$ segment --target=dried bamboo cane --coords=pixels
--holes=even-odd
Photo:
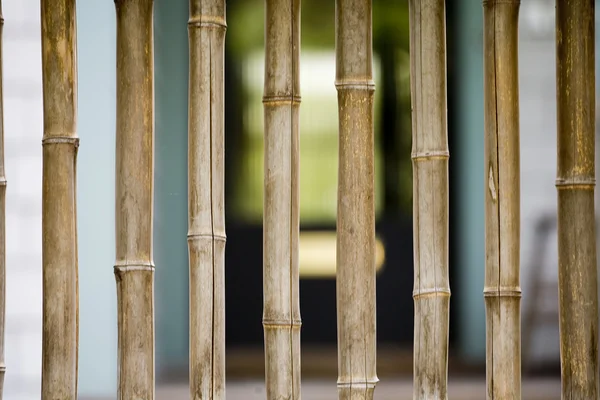
[[[7,184],[5,172],[4,153],[4,122],[3,81],[3,35],[4,19],[2,11],[2,3],[0,0],[0,400],[3,398],[3,387],[6,368],[5,361],[5,352],[4,348],[5,342],[5,320],[6,280],[6,233],[5,220],[6,190]]]
[[[339,128],[338,210],[337,219],[337,275],[336,282],[338,341],[338,399],[373,399],[375,386],[378,380],[376,372],[376,306],[375,249],[374,174],[374,138],[373,115],[374,86],[372,68],[372,0],[336,0],[336,87],[338,92]]]
[[[116,0],[117,50],[117,120],[116,143],[116,263],[114,268],[117,285],[118,319],[118,400],[154,400],[154,270],[152,240],[153,236],[154,116],[153,35],[153,0]]]
[[[587,0],[561,0],[556,2],[557,133],[557,170],[558,220],[559,294],[562,391],[562,400],[598,399],[598,311],[595,227],[594,208],[595,167],[595,73],[594,2]]]
[[[265,37],[264,122],[264,219],[263,320],[265,347],[265,371],[267,399],[300,399],[300,326],[298,249],[299,231],[299,115],[300,95],[299,66],[300,44],[300,0],[265,0]]]
[[[447,373],[449,316],[448,235],[449,224],[448,203],[448,152],[446,106],[446,66],[445,9],[444,0],[409,0],[410,33],[412,120],[413,202],[414,280],[414,290],[413,294],[415,311],[414,344],[414,399],[447,399]]]
[[[76,134],[77,80],[76,63],[76,17],[75,0],[41,0],[43,99],[44,117],[43,156],[42,254],[43,264],[43,332],[42,377],[42,399],[77,399],[78,306],[76,204],[76,158],[79,139]]]
[[[484,17],[485,125],[486,211],[486,263],[485,286],[487,349],[486,355],[487,399],[521,399],[521,359],[520,306],[521,295],[520,280],[520,172],[518,74],[518,28],[519,0],[483,0]]]
[[[190,281],[190,391],[191,399],[225,399],[225,306],[224,271],[225,249],[224,176],[224,46],[226,26],[224,0],[190,0],[190,12],[188,25],[189,41],[189,72],[188,173],[189,228],[188,234]]]

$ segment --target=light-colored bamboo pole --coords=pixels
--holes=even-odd
[[[226,25],[224,0],[190,0],[190,12],[188,25],[189,43],[189,102],[188,125],[188,200],[189,224],[188,231],[190,290],[190,394],[192,400],[211,399],[225,399],[225,292],[224,283],[225,245],[224,172],[224,48]]]
[[[264,245],[263,264],[263,320],[265,347],[265,371],[267,399],[271,400],[282,399],[299,400],[301,396],[300,383],[300,325],[298,249],[299,233],[299,119],[300,93],[299,67],[300,47],[300,0],[265,0],[265,66],[263,103],[264,107],[264,222],[263,241]]]
[[[373,399],[375,386],[378,381],[376,370],[376,299],[375,254],[374,169],[374,137],[373,114],[374,86],[372,66],[372,0],[336,0],[335,14],[336,60],[336,86],[338,94],[339,124],[339,150],[337,216],[337,266],[336,285],[338,340],[338,398],[342,400]]]
[[[76,17],[75,0],[41,0],[43,109],[44,115],[42,213],[43,318],[42,369],[42,400],[66,399],[75,400],[77,396],[78,303],[76,205],[76,158],[79,139],[76,132],[77,95],[76,44]]]
[[[445,7],[444,0],[409,0],[411,71],[412,135],[413,187],[414,297],[414,384],[413,399],[447,399],[447,378],[449,313],[448,232],[449,227],[448,166],[449,154],[447,136],[446,101],[446,58]]]
[[[561,376],[562,376],[562,400],[598,399],[598,311],[596,253],[596,232],[594,212],[595,166],[595,10],[594,1],[584,0],[556,0],[556,60],[557,82],[557,147],[558,243]]]
[[[486,302],[487,352],[487,399],[521,399],[520,307],[521,291],[519,277],[520,272],[519,249],[520,224],[519,201],[520,186],[519,165],[518,54],[518,23],[519,1],[484,1],[485,71],[485,121],[486,215],[486,279],[484,293]]]
[[[5,222],[6,212],[6,191],[7,183],[5,171],[4,154],[4,118],[3,83],[3,35],[4,19],[2,11],[2,3],[0,0],[0,400],[3,400],[3,394],[4,380],[6,368],[5,361],[5,318],[6,308],[5,304],[6,298],[6,226]]]
[[[483,0],[484,11],[485,133],[486,216],[486,266],[484,291],[486,310],[486,357],[487,399],[521,399],[521,388],[520,273],[520,172],[518,70],[518,28],[519,0]]]
[[[154,274],[153,251],[154,104],[153,45],[153,0],[116,0],[117,50],[117,108],[116,155],[116,263],[114,268],[117,285],[118,319],[118,400],[153,400],[155,367],[154,350]]]

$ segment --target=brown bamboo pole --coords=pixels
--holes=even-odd
[[[265,345],[265,374],[268,400],[285,399],[300,400],[300,325],[298,249],[299,230],[299,127],[300,86],[299,73],[300,41],[300,0],[265,0],[265,67],[263,103],[264,107],[264,217],[263,321]]]
[[[339,400],[352,399],[373,399],[375,386],[378,381],[376,370],[376,306],[375,251],[374,172],[374,140],[373,111],[374,87],[372,67],[372,0],[336,0],[336,86],[338,94],[339,124],[339,142],[337,230],[337,273],[336,282],[338,341],[338,396]]]
[[[586,0],[561,0],[556,2],[556,59],[557,81],[557,157],[558,230],[560,339],[562,390],[562,400],[598,399],[598,310],[594,204],[595,174],[595,73],[594,1]]]
[[[4,154],[4,117],[3,86],[3,35],[4,19],[2,9],[2,3],[0,0],[0,400],[3,400],[3,387],[6,368],[5,361],[5,318],[6,308],[5,304],[6,298],[6,226],[5,222],[6,212],[6,191],[7,183],[5,171]]]
[[[152,240],[153,236],[154,115],[153,34],[153,0],[116,0],[117,50],[117,118],[116,145],[116,263],[114,268],[117,285],[118,319],[118,400],[154,400],[154,270]]]
[[[43,156],[42,223],[43,310],[42,399],[77,399],[77,389],[78,307],[76,205],[76,157],[79,140],[76,133],[77,80],[76,65],[76,19],[75,0],[41,0],[43,105],[44,117]]]
[[[450,292],[448,270],[448,152],[446,106],[446,61],[445,10],[444,0],[409,0],[411,71],[412,129],[413,193],[414,287],[413,295],[415,311],[414,340],[414,384],[413,399],[447,399],[447,380],[449,305]]]
[[[224,0],[190,0],[190,13],[188,25],[189,43],[189,102],[188,125],[188,195],[189,229],[188,234],[190,281],[190,389],[191,399],[225,399],[225,306],[224,271],[225,249],[224,174],[224,48],[226,25]]]
[[[484,292],[486,308],[486,324],[487,346],[486,357],[487,399],[521,399],[521,389],[520,272],[520,174],[518,70],[518,28],[519,0],[483,0],[484,7],[485,135],[486,200],[486,267]]]

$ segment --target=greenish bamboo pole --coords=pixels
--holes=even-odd
[[[299,231],[299,117],[300,95],[299,65],[300,47],[300,0],[265,0],[265,45],[264,108],[264,225],[263,240],[264,244],[263,267],[263,320],[265,347],[265,371],[267,400],[285,399],[300,400],[300,325],[298,249]]]
[[[598,399],[598,313],[596,247],[596,233],[594,212],[595,166],[595,12],[594,0],[561,0],[556,2],[557,133],[557,169],[558,219],[559,292],[562,393],[562,400]]]
[[[77,94],[76,49],[76,19],[75,0],[41,0],[43,109],[44,113],[42,213],[43,322],[42,367],[42,400],[66,399],[75,400],[77,396],[78,303],[76,205],[76,157],[79,140],[76,133]]]
[[[449,156],[447,134],[446,103],[446,61],[445,8],[444,0],[409,0],[411,71],[413,189],[414,290],[413,294],[415,311],[414,340],[414,399],[447,399],[447,373],[448,351],[449,308],[450,292],[448,270],[448,202],[448,160]]]
[[[375,386],[378,381],[376,370],[376,304],[375,249],[374,174],[374,141],[373,110],[374,88],[372,65],[372,0],[336,0],[336,86],[338,94],[339,122],[339,150],[337,232],[337,273],[336,282],[338,341],[338,396],[340,400],[373,399]]]
[[[6,191],[7,183],[5,171],[4,154],[4,124],[3,79],[3,35],[4,19],[2,11],[2,3],[0,0],[0,400],[2,400],[3,396],[4,379],[6,370],[5,359],[5,319],[6,307],[5,303],[6,299],[6,226],[5,222],[6,212]]]
[[[486,357],[487,399],[512,399],[517,400],[521,398],[521,357],[520,302],[521,298],[520,277],[520,181],[518,54],[518,32],[519,0],[483,0],[484,7],[485,135],[486,200],[486,263],[485,288],[487,348]]]
[[[117,285],[118,319],[118,400],[153,400],[155,367],[154,360],[154,272],[153,247],[154,107],[153,42],[153,0],[116,0],[117,50],[117,108],[116,155],[116,263],[114,268]]]
[[[224,167],[224,48],[226,25],[224,0],[190,0],[190,10],[188,26],[189,42],[189,102],[188,125],[188,200],[189,226],[188,234],[190,281],[190,394],[192,400],[211,399],[225,400],[225,290],[224,286],[225,248]]]

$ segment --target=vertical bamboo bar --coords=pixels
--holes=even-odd
[[[263,102],[265,127],[264,146],[264,246],[263,295],[264,299],[263,320],[265,347],[265,374],[268,400],[284,399],[300,400],[300,325],[298,249],[299,231],[299,117],[300,95],[299,65],[300,47],[300,0],[265,0],[265,73]]]
[[[448,233],[449,216],[448,211],[448,152],[446,106],[446,61],[445,10],[444,0],[409,0],[411,71],[413,190],[414,290],[413,294],[415,311],[414,340],[414,399],[447,399],[447,375],[449,318]]]
[[[116,143],[116,263],[114,269],[117,285],[118,321],[118,400],[154,400],[154,271],[152,241],[153,232],[154,113],[153,36],[153,0],[116,0],[117,48],[117,120]]]
[[[484,8],[485,136],[486,200],[486,263],[485,286],[487,349],[486,355],[487,399],[521,399],[521,352],[520,309],[521,291],[520,282],[520,172],[518,70],[518,28],[519,0],[483,0]]]
[[[561,0],[556,2],[557,129],[557,162],[558,228],[559,292],[562,393],[563,400],[598,399],[598,310],[594,207],[595,167],[595,55],[594,19],[595,11],[594,0]]]
[[[189,72],[188,157],[188,195],[189,229],[188,234],[190,281],[190,395],[193,400],[208,399],[225,400],[225,300],[224,277],[225,243],[224,180],[224,48],[226,25],[224,0],[190,0],[190,12],[188,25],[190,65]]]
[[[336,0],[336,86],[338,93],[339,125],[339,151],[337,231],[337,277],[336,281],[338,341],[338,399],[343,400],[372,400],[378,379],[376,373],[376,306],[375,249],[374,174],[374,142],[373,109],[374,87],[372,68],[372,0]]]
[[[6,229],[5,220],[6,190],[7,184],[5,171],[4,154],[4,117],[3,86],[3,35],[4,19],[2,11],[2,3],[0,0],[0,400],[3,398],[3,390],[6,367],[5,362],[5,317],[6,309],[5,305],[6,295]]]
[[[41,0],[43,109],[44,113],[43,158],[42,219],[43,314],[42,399],[77,399],[78,301],[77,276],[76,191],[76,158],[79,139],[76,134],[77,80],[76,63],[76,19],[75,0]]]

